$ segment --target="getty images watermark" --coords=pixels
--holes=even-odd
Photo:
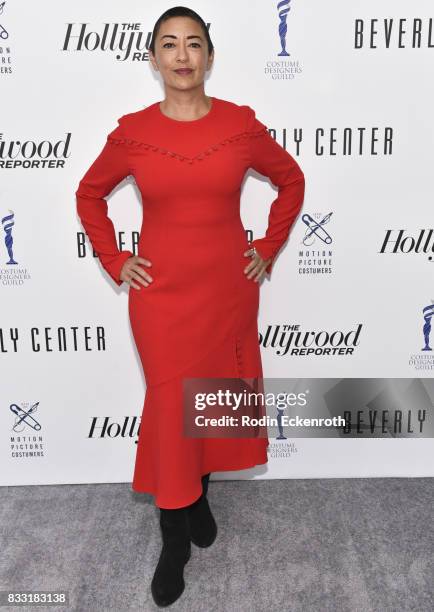
[[[355,437],[359,438],[434,437],[433,401],[434,395],[434,381],[428,378],[416,379],[289,379],[277,378],[252,378],[183,378],[184,424],[184,436],[204,438],[273,437],[284,439],[291,437]]]

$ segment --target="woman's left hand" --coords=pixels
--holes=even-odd
[[[247,274],[247,278],[250,279],[255,276],[254,281],[257,282],[264,276],[267,267],[271,261],[271,259],[265,260],[264,261],[254,248],[251,248],[244,252],[245,257],[249,256],[253,259],[246,267],[243,273]]]

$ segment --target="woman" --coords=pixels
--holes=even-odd
[[[119,117],[117,127],[109,134],[103,150],[81,180],[76,194],[78,215],[102,264],[117,284],[129,283],[129,319],[147,383],[132,486],[135,491],[151,493],[160,512],[163,546],[150,588],[155,601],[161,607],[174,602],[184,590],[183,569],[191,554],[190,540],[202,547],[211,545],[218,530],[206,497],[209,476],[212,471],[242,470],[267,462],[268,438],[196,438],[183,435],[182,380],[191,377],[262,377],[257,322],[260,280],[270,268],[301,207],[304,194],[304,175],[295,160],[270,135],[251,108],[204,94],[204,78],[215,56],[206,24],[196,12],[182,6],[167,10],[155,23],[150,48],[150,58],[153,68],[162,74],[166,98],[141,110]],[[104,197],[127,175],[133,175],[142,195],[143,219],[137,257],[130,251],[119,251]],[[249,244],[240,217],[240,185],[249,166],[270,178],[280,191],[272,204],[266,235]]]

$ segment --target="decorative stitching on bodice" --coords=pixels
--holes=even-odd
[[[172,157],[182,161],[192,164],[196,161],[201,161],[214,152],[220,150],[228,144],[245,138],[258,137],[268,134],[268,129],[265,127],[259,130],[251,132],[244,132],[236,134],[213,145],[201,153],[193,157],[189,157],[169,150],[165,148],[140,141],[126,138],[116,138],[109,136],[107,137],[107,141],[112,144],[125,144],[138,147]]]

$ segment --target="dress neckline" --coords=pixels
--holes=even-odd
[[[162,119],[167,121],[173,124],[187,124],[185,125],[197,124],[206,120],[210,118],[214,115],[216,108],[216,99],[214,96],[210,96],[211,102],[211,107],[207,113],[201,117],[197,119],[191,120],[180,120],[172,118],[164,114],[160,107],[161,100],[155,103],[156,109],[159,115]]]

